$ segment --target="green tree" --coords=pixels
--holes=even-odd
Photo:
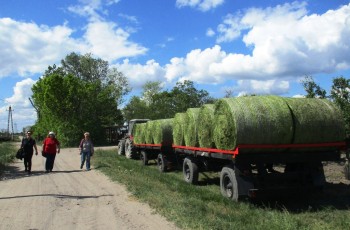
[[[126,106],[123,111],[125,118],[128,120],[135,118],[143,118],[156,119],[173,118],[177,112],[185,112],[188,108],[192,108],[199,107],[204,104],[209,103],[214,103],[214,99],[210,97],[208,92],[204,90],[197,90],[194,86],[193,81],[184,81],[183,83],[181,82],[176,83],[176,86],[170,91],[160,91],[160,82],[149,82],[143,87],[144,91],[142,92],[143,97],[134,96]]]
[[[304,88],[306,92],[307,93],[306,98],[324,98],[328,97],[325,95],[327,94],[325,90],[321,88],[318,84],[316,84],[312,76],[306,76],[304,80],[301,81],[301,83]]]
[[[339,106],[342,111],[346,127],[347,138],[350,138],[350,79],[345,79],[345,78],[341,76],[333,79],[333,84],[331,90],[331,97],[334,102],[335,103]]]
[[[44,136],[51,130],[57,132],[63,145],[70,146],[76,146],[84,131],[90,131],[96,144],[102,143],[105,139],[105,132],[104,127],[113,125],[117,123],[121,123],[123,119],[120,109],[117,107],[122,103],[123,97],[130,91],[126,77],[115,69],[108,69],[104,61],[98,59],[94,59],[89,55],[82,56],[74,54],[70,54],[61,62],[66,64],[63,67],[49,66],[43,77],[38,80],[32,87],[34,105],[38,110],[40,115],[34,127],[37,134]],[[85,67],[90,70],[86,71]],[[89,67],[88,63],[92,64]]]

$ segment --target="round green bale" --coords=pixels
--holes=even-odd
[[[202,106],[201,107],[199,111],[198,118],[197,132],[198,136],[199,147],[206,148],[215,148],[215,146],[213,136],[213,131],[214,125],[213,127],[214,117],[214,108],[215,108],[214,104],[206,104]]]
[[[200,108],[188,108],[186,112],[184,128],[184,135],[185,145],[188,146],[196,147],[200,146],[198,144],[197,125],[199,112]]]
[[[146,128],[145,135],[145,143],[148,144],[154,144],[153,135],[155,123],[155,120],[151,120],[146,123],[145,130]]]
[[[240,144],[287,144],[291,143],[293,135],[293,122],[290,110],[286,102],[281,97],[275,96],[242,96],[244,97],[230,98],[225,98],[218,100],[215,104],[215,110],[214,114],[215,118],[214,123],[214,140],[215,144],[218,149],[231,150],[235,149]],[[266,151],[266,149],[254,149],[253,152]],[[282,148],[275,151],[284,151]],[[244,148],[240,151],[243,152]]]
[[[133,129],[134,143],[138,144],[142,144],[146,143],[145,140],[146,124],[148,123],[139,123],[135,124],[135,125]]]
[[[173,142],[173,119],[162,119],[158,120],[155,120],[154,126],[153,138],[154,144],[160,144],[167,145],[171,146]]]
[[[320,143],[344,141],[345,137],[345,127],[343,117],[341,112],[337,106],[333,103],[327,99],[307,98],[284,98],[290,108],[291,109],[294,123],[294,134],[293,143],[300,144],[307,144]]]
[[[173,119],[173,141],[174,145],[177,145],[182,146],[185,144],[184,141],[184,127],[186,115],[186,113],[176,113]]]

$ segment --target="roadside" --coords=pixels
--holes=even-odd
[[[45,159],[41,155],[33,156],[32,174],[28,175],[24,171],[23,161],[18,160],[7,168],[0,180],[0,214],[2,221],[0,228],[9,230],[13,229],[163,229],[177,229],[174,225],[159,215],[154,213],[148,205],[138,202],[122,185],[112,182],[104,175],[96,170],[86,171],[79,168],[80,163],[79,161],[80,157],[76,148],[61,149],[61,153],[57,155],[53,172],[48,174],[44,173],[44,165]]]

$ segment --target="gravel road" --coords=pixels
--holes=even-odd
[[[87,171],[79,169],[80,161],[80,156],[77,148],[61,149],[61,153],[57,155],[53,172],[45,174],[44,169],[45,158],[40,155],[33,157],[32,175],[28,175],[24,170],[23,161],[18,160],[7,168],[0,181],[0,214],[1,220],[0,229],[12,230],[25,229],[41,229],[116,229],[120,230],[127,229],[160,229],[164,230],[171,229],[177,229],[174,224],[169,222],[164,218],[154,213],[148,205],[140,203],[126,191],[125,187],[109,180],[106,176],[96,170]]]

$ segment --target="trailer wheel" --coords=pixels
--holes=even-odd
[[[134,158],[135,150],[134,150],[132,141],[130,139],[126,139],[125,144],[125,154],[126,158],[130,159]]]
[[[196,184],[198,183],[198,176],[199,176],[197,163],[195,161],[193,158],[186,157],[184,160],[183,165],[183,171],[184,179],[187,183]]]
[[[239,198],[238,192],[238,188],[237,181],[234,169],[231,167],[223,167],[220,176],[220,186],[221,192],[223,196],[233,200],[234,201],[238,201],[238,196]]]
[[[167,170],[167,162],[166,157],[162,154],[158,154],[157,161],[158,168],[160,172],[166,172]]]
[[[118,155],[125,155],[125,140],[120,140],[118,144],[118,150],[117,151]]]
[[[144,166],[148,165],[148,156],[147,152],[143,151],[141,151],[140,158],[143,166],[144,164]]]
[[[345,164],[344,168],[345,178],[349,180],[350,180],[350,167],[349,162],[348,160]]]

